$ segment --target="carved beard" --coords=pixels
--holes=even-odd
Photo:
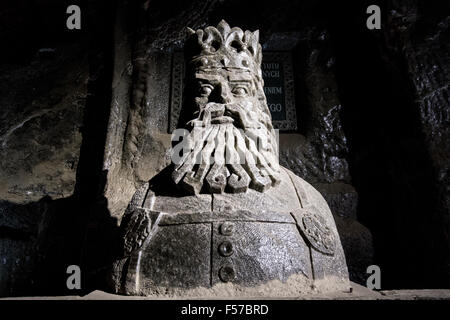
[[[200,108],[199,117],[189,122],[194,125],[192,130],[186,139],[185,152],[181,160],[176,164],[172,176],[175,183],[181,185],[189,194],[197,194],[203,191],[214,193],[222,193],[226,191],[232,193],[245,192],[249,187],[263,193],[272,186],[276,186],[280,182],[278,161],[275,134],[271,126],[267,127],[267,122],[259,110],[254,111],[250,108],[229,104],[207,103],[204,108]]]

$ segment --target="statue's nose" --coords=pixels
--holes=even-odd
[[[226,104],[231,103],[231,95],[227,87],[222,85],[219,85],[217,89],[218,92],[217,93],[218,103]]]

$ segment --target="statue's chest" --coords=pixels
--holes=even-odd
[[[154,220],[154,224],[147,239],[139,251],[134,254],[129,268],[141,281],[140,286],[194,288],[199,286],[210,287],[218,283],[230,282],[242,285],[258,285],[274,279],[284,281],[292,274],[302,274],[307,278],[311,278],[310,250],[303,239],[291,213],[254,213],[247,211],[227,212],[216,213],[212,212],[188,214],[161,214]]]

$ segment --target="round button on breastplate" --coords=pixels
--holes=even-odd
[[[223,241],[219,246],[219,252],[222,256],[226,257],[230,256],[234,253],[233,251],[233,247],[232,243],[228,241]]]
[[[234,227],[233,223],[225,222],[224,223],[220,225],[220,233],[223,235],[228,236],[232,235]]]
[[[219,278],[224,282],[228,282],[234,280],[235,276],[235,272],[232,266],[224,266],[220,268],[219,273]]]

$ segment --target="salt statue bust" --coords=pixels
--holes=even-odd
[[[333,217],[325,200],[312,186],[278,163],[277,135],[273,127],[263,88],[261,66],[262,54],[258,31],[252,32],[230,27],[223,21],[217,26],[195,31],[189,28],[190,35],[185,47],[187,70],[186,80],[187,94],[193,98],[182,108],[188,131],[180,130],[183,140],[172,148],[172,164],[157,175],[144,187],[137,191],[122,220],[124,262],[120,267],[122,276],[120,293],[133,295],[216,296],[296,296],[308,293],[349,289],[348,273],[345,258]]]

